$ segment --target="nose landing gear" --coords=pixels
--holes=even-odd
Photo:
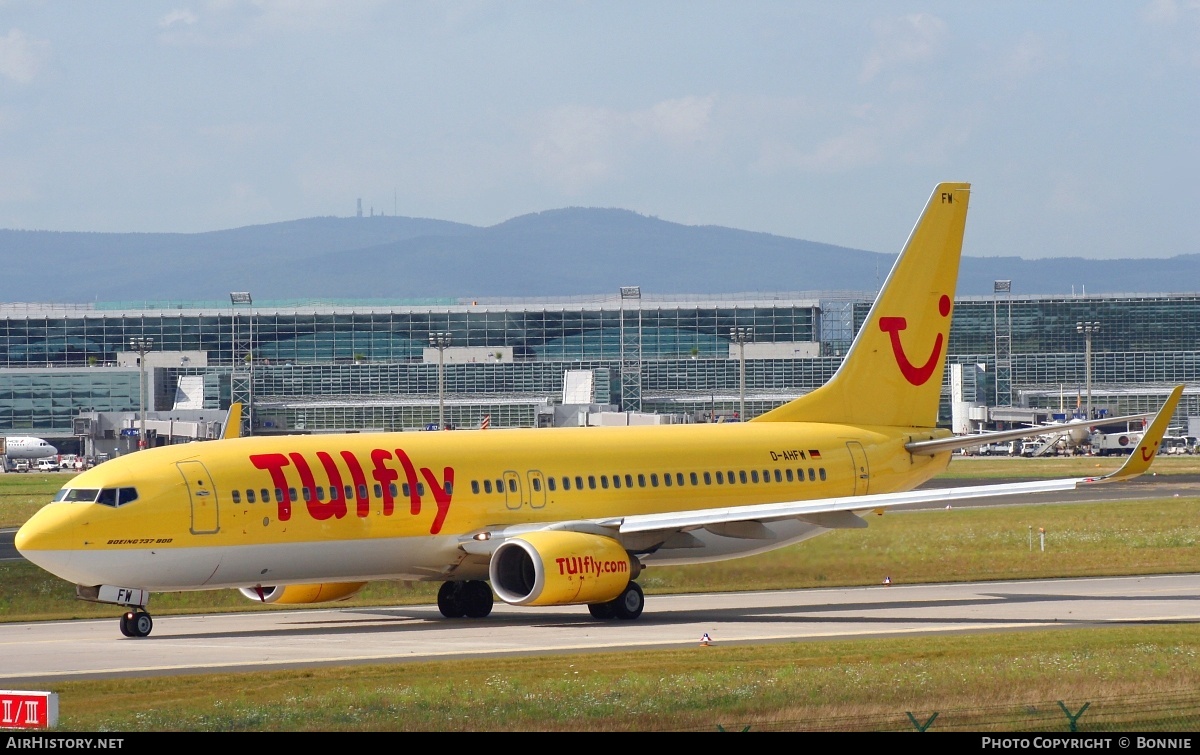
[[[135,611],[131,610],[124,613],[120,619],[120,628],[123,635],[127,637],[139,638],[148,636],[151,632],[153,628],[153,621],[150,615],[144,611],[139,610]]]

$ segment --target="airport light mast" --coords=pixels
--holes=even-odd
[[[130,338],[129,344],[131,349],[139,354],[139,402],[140,426],[138,444],[139,451],[147,446],[146,429],[146,376],[145,361],[146,353],[154,348],[154,338],[138,336]]]
[[[438,350],[438,385],[439,407],[439,417],[438,430],[446,429],[444,402],[444,349],[451,345],[452,334],[448,332],[431,332],[429,335],[430,345]]]
[[[744,346],[747,341],[753,341],[753,328],[744,326],[730,327],[730,340],[739,345],[739,421],[746,422],[745,407],[745,390],[746,386],[745,367],[745,355]]]
[[[1101,323],[1092,321],[1077,322],[1077,331],[1085,336],[1085,375],[1086,397],[1086,413],[1089,421],[1092,417],[1092,334],[1099,332],[1101,328]]]

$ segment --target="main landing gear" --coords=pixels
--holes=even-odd
[[[493,594],[488,582],[479,580],[456,582],[450,581],[443,584],[439,590],[437,600],[439,610],[446,618],[460,618],[465,616],[471,618],[483,618],[488,616],[492,610],[494,602]]]
[[[589,611],[594,618],[604,620],[615,618],[623,620],[632,620],[638,618],[643,611],[645,603],[643,590],[637,583],[631,581],[622,593],[614,600],[602,603],[588,604]]]
[[[439,589],[437,600],[439,610],[446,618],[484,618],[490,614],[494,604],[494,599],[489,583],[473,579],[472,581],[446,582]],[[637,583],[631,581],[616,599],[602,603],[589,604],[588,608],[594,618],[604,620],[610,619],[631,620],[638,618],[642,614],[645,604],[644,593]]]
[[[140,610],[130,610],[123,614],[120,620],[120,627],[121,631],[124,636],[137,638],[149,636],[153,628],[153,621],[150,615],[144,611]]]

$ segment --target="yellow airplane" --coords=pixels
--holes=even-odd
[[[1148,469],[1183,388],[1177,386],[1124,466],[1107,477],[927,490],[915,489],[947,467],[952,450],[1010,436],[1013,432],[957,437],[936,425],[969,193],[965,182],[938,184],[841,367],[826,385],[748,422],[724,424],[231,438],[147,450],[114,459],[75,477],[18,531],[15,547],[30,561],[76,585],[79,598],[126,607],[119,626],[126,636],[145,637],[154,625],[145,608],[151,592],[235,588],[256,602],[313,603],[347,598],[372,580],[439,580],[438,609],[447,617],[486,617],[497,598],[515,606],[586,605],[596,619],[636,619],[645,605],[636,577],[647,567],[729,559],[779,548],[834,529],[867,527],[860,514],[904,504],[1071,489],[1079,485],[1134,477]]]

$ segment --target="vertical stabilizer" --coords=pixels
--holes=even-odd
[[[802,421],[932,428],[936,424],[969,196],[969,183],[938,184],[837,373],[823,387],[756,418],[754,421]]]
[[[242,404],[239,402],[233,402],[230,406],[229,411],[221,437],[224,439],[241,437],[242,411]]]

